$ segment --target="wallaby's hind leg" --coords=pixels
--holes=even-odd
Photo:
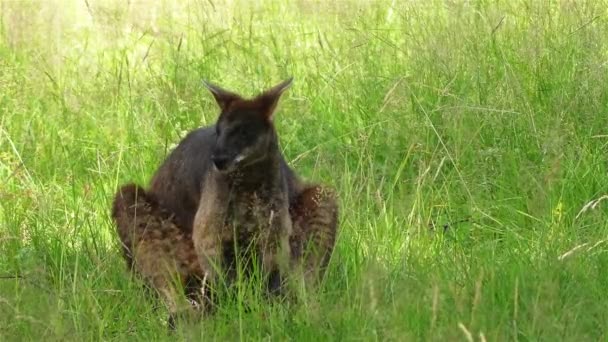
[[[169,322],[170,328],[174,328],[174,321],[180,311],[189,311],[191,305],[182,294],[187,284],[202,274],[190,236],[179,229],[173,221],[173,217],[158,204],[154,196],[134,184],[129,184],[122,187],[115,196],[113,205],[112,214],[128,268],[139,276],[160,295],[170,313]]]
[[[290,210],[294,227],[294,233],[290,242],[292,249],[292,256],[303,268],[306,283],[313,285],[322,279],[334,248],[337,233],[338,219],[338,204],[335,192],[330,188],[318,185],[304,188],[292,204]]]

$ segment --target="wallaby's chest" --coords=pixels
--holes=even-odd
[[[273,198],[261,195],[259,193],[253,192],[230,197],[226,215],[226,226],[236,231],[240,235],[252,235],[270,229],[276,217],[279,206]]]

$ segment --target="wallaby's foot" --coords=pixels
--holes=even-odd
[[[186,324],[196,324],[204,314],[201,310],[201,308],[198,303],[194,303],[190,302],[191,306],[181,310],[169,313],[167,320],[167,329],[171,332],[176,331],[178,326]]]

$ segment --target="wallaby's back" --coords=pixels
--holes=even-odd
[[[197,209],[202,189],[202,181],[210,166],[211,151],[215,137],[214,126],[210,126],[197,129],[189,133],[168,156],[156,172],[151,181],[149,192],[155,195],[162,206],[175,214],[175,221],[182,230],[190,232],[194,215]]]

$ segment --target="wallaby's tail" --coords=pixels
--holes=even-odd
[[[305,187],[299,194],[291,209],[291,213],[294,224],[294,235],[291,242],[293,255],[296,259],[300,259],[303,264],[305,271],[318,280],[322,277],[332,254],[336,240],[338,224],[338,204],[337,197],[333,189],[318,185]]]

